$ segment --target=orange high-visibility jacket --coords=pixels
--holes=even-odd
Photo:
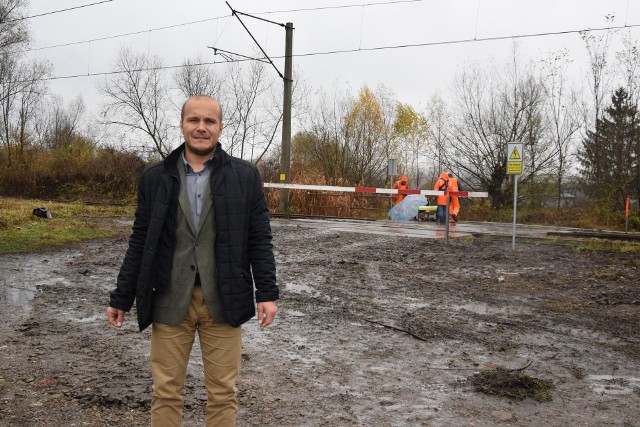
[[[394,189],[404,190],[409,188],[408,181],[407,177],[403,175],[400,179],[401,180],[396,181],[393,186]],[[395,205],[396,205],[402,201],[407,196],[404,194],[398,194],[393,197],[394,206]]]
[[[449,212],[453,215],[458,215],[460,209],[460,205],[458,196],[451,196],[450,207]],[[459,191],[459,186],[456,178],[452,177],[449,177],[449,183],[448,187],[449,191]]]
[[[440,175],[434,186],[434,190],[439,191],[448,191],[448,183],[449,177],[447,173],[443,171]],[[437,205],[443,206],[447,204],[447,196],[437,196]]]

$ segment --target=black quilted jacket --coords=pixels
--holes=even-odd
[[[215,215],[216,236],[215,249],[219,293],[225,321],[235,328],[255,316],[254,297],[254,281],[256,302],[276,301],[279,293],[276,283],[276,270],[272,247],[272,237],[268,211],[258,170],[253,164],[230,156],[217,144],[215,160],[210,177],[211,194]],[[180,182],[176,164],[184,149],[184,144],[175,150],[163,161],[149,167],[143,172],[138,189],[138,202],[129,246],[117,278],[117,287],[110,294],[110,307],[130,311],[135,299],[139,327],[141,331],[152,323],[153,294],[166,292],[170,283]]]

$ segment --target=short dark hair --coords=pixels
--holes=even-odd
[[[219,107],[220,111],[220,115],[219,119],[221,123],[222,121],[222,107],[220,103],[214,98],[212,96],[208,95],[200,94],[202,95],[194,95],[189,97],[183,104],[181,110],[181,123],[184,119],[184,113],[186,105],[191,99],[196,98],[206,98],[210,99],[215,102]]]

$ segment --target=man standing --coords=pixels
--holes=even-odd
[[[404,190],[408,189],[409,187],[408,180],[407,178],[404,174],[399,180],[394,183],[393,188],[393,189]],[[406,194],[397,194],[393,199],[394,205],[396,205],[403,201],[405,197],[406,199]]]
[[[450,209],[451,223],[457,224],[458,220],[458,217],[460,209],[460,204],[458,196],[451,196],[450,201]],[[448,173],[449,179],[448,191],[453,192],[462,191],[459,185],[458,181],[451,172]]]
[[[163,161],[149,167],[142,174],[138,191],[138,202],[131,237],[117,280],[117,287],[110,294],[110,305],[107,311],[109,324],[120,328],[135,299],[140,331],[152,324],[151,349],[151,366],[153,381],[151,416],[152,426],[181,426],[183,403],[182,393],[189,358],[196,331],[199,335],[204,364],[205,383],[208,395],[206,418],[206,426],[235,426],[238,403],[236,386],[241,358],[241,325],[255,315],[255,297],[259,325],[264,328],[273,322],[277,310],[275,302],[278,298],[269,216],[258,170],[253,164],[227,155],[218,142],[223,128],[221,105],[210,96],[193,96],[183,104],[180,126],[185,141]]]
[[[436,221],[442,224],[446,223],[446,210],[447,198],[446,194],[441,196],[436,196],[437,206],[436,217]],[[449,178],[447,172],[443,171],[434,185],[434,190],[439,191],[448,191],[448,180]]]

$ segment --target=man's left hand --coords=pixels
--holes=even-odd
[[[266,327],[272,323],[276,316],[277,308],[276,304],[273,300],[268,302],[263,302],[257,303],[258,324],[261,328]]]

